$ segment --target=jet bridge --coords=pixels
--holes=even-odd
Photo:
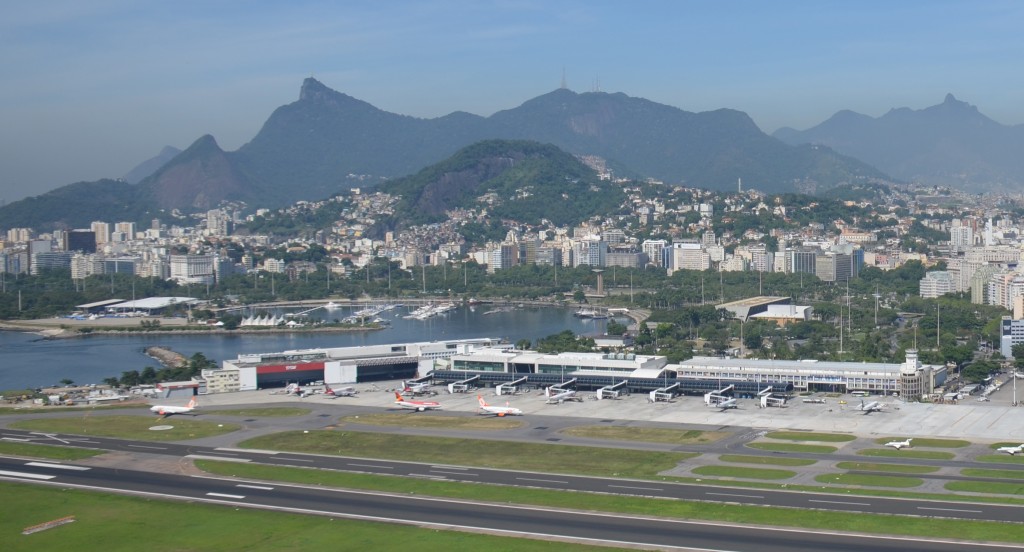
[[[611,385],[599,388],[596,393],[597,398],[598,400],[609,399],[618,399],[622,393],[629,391],[625,388],[629,380],[622,380],[621,382]]]
[[[515,394],[519,386],[525,384],[528,380],[527,375],[510,382],[500,384],[496,386],[496,395],[510,395]]]
[[[649,402],[666,402],[671,400],[675,395],[679,393],[681,386],[682,385],[678,382],[671,385],[653,390],[649,394]]]
[[[448,391],[450,393],[466,393],[472,388],[476,387],[474,383],[480,381],[480,375],[475,375],[465,379],[447,385]]]
[[[572,378],[572,379],[550,386],[549,389],[552,392],[562,392],[570,389],[574,389],[577,382],[577,378]]]
[[[786,399],[774,397],[769,395],[760,395],[760,408],[776,407],[783,408],[786,404]]]

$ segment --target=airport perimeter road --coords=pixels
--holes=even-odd
[[[0,435],[2,439],[130,452],[257,463],[277,466],[327,469],[340,471],[426,478],[456,482],[470,482],[571,491],[594,492],[622,495],[837,511],[1011,522],[1024,521],[1024,506],[944,501],[940,495],[931,500],[850,495],[835,493],[819,493],[676,483],[661,481],[593,477],[443,465],[424,463],[240,449],[207,447],[169,443],[142,442],[107,438],[49,434],[15,430],[1,430]]]
[[[193,477],[0,458],[0,479],[5,480],[139,494],[154,497],[219,503],[237,507],[253,507],[367,520],[406,523],[438,529],[479,530],[508,535],[550,539],[560,537],[595,543],[622,544],[652,548],[672,548],[746,552],[808,552],[826,550],[834,552],[860,552],[866,549],[875,552],[960,552],[967,547],[1001,552],[1020,549],[1014,546],[928,540],[920,538],[898,538],[750,527],[713,523],[698,523],[613,514],[609,515],[451,500],[293,486],[261,482],[246,482],[210,477]]]

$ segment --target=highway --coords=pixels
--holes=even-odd
[[[795,491],[725,487],[646,480],[623,479],[526,472],[507,469],[492,469],[360,458],[339,457],[243,449],[51,434],[3,428],[0,438],[10,441],[93,448],[105,450],[246,462],[293,467],[317,468],[351,472],[417,477],[448,481],[483,483],[512,486],[699,501],[851,512],[935,517],[972,520],[1019,522],[1024,518],[1024,506],[953,502],[938,497],[933,500],[881,497]]]
[[[566,538],[589,542],[659,548],[748,552],[793,552],[808,551],[861,552],[866,549],[875,552],[959,552],[967,548],[997,551],[1019,550],[1018,546],[941,541],[918,538],[896,538],[742,526],[720,523],[680,521],[618,514],[602,514],[480,503],[467,501],[306,487],[263,482],[250,482],[214,477],[198,477],[79,466],[73,464],[0,458],[0,479],[6,480],[119,492],[153,497],[217,503],[240,507],[261,508],[300,513],[411,524],[439,529],[449,528],[547,539]],[[586,508],[586,497],[581,495],[580,507]]]

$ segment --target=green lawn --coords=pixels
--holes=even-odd
[[[83,406],[79,407],[67,406],[48,406],[42,407],[32,406],[23,408],[15,407],[0,407],[0,415],[20,414],[18,415],[29,414],[35,415],[40,414],[60,413],[73,412],[91,412],[115,410],[149,408],[148,404],[138,402],[126,404],[118,403],[93,406]]]
[[[956,492],[969,492],[991,494],[1018,495],[1024,495],[1024,482],[1020,483],[987,482],[967,481],[956,481],[946,483],[945,489]]]
[[[794,431],[778,431],[769,433],[765,436],[774,439],[797,441],[828,442],[847,442],[855,440],[855,436],[846,434],[826,433],[798,432]]]
[[[207,410],[204,412],[215,415],[250,417],[288,417],[308,415],[312,410],[296,407],[266,407],[264,408],[219,409],[215,410]]]
[[[991,449],[995,450],[1002,447],[1015,447],[1021,444],[1021,442],[1001,442],[990,445]]]
[[[695,430],[683,431],[672,429],[625,426],[577,426],[561,430],[560,433],[573,436],[600,439],[634,441],[674,444],[702,444],[717,441],[730,434],[726,432],[708,432]]]
[[[418,528],[404,525],[368,522],[204,504],[146,499],[96,492],[0,482],[0,491],[8,505],[0,519],[4,552],[32,552],[73,549],[85,552],[133,552],[144,550],[152,552],[198,550],[206,552],[336,550],[412,550],[435,551],[468,550],[496,550],[516,552],[558,552],[564,550],[592,550],[581,545]],[[75,516],[75,522],[31,535],[21,535],[22,529],[65,516]]]
[[[1024,464],[1024,455],[1015,455],[1013,456],[1001,453],[1002,454],[984,455],[976,457],[975,460],[982,462],[994,463],[1017,464]]]
[[[936,460],[949,460],[955,457],[953,453],[941,451],[906,450],[887,449],[865,449],[858,451],[859,455],[878,457],[893,457],[923,459]]]
[[[751,448],[776,452],[823,453],[833,453],[839,450],[835,447],[826,445],[812,445],[788,443],[755,442],[745,445]]]
[[[337,472],[304,468],[290,468],[242,463],[199,460],[195,464],[208,472],[251,479],[412,494],[420,496],[440,496],[503,503],[514,503],[561,508],[578,509],[582,502],[588,510],[638,515],[721,521],[735,523],[874,533],[968,540],[1024,543],[1024,533],[1018,524],[977,521],[958,521],[953,525],[947,520],[913,517],[760,507],[677,500],[665,500],[597,494],[509,487]]]
[[[879,475],[844,474],[834,473],[822,474],[815,477],[816,481],[827,484],[850,485],[882,487],[907,488],[916,487],[923,484],[923,480],[919,478]]]
[[[8,441],[0,441],[0,454],[38,458],[43,458],[57,460],[77,460],[92,457],[106,452],[101,450],[74,448]]]
[[[725,462],[752,464],[788,466],[807,466],[815,464],[816,460],[811,459],[789,458],[785,457],[767,456],[739,455],[731,454],[723,454],[719,456],[719,460]]]
[[[915,438],[912,439],[912,447],[950,448],[961,448],[969,446],[971,443],[965,440],[928,438]],[[904,441],[906,437],[888,437],[875,439],[875,444],[884,445],[889,442],[894,441]]]
[[[527,424],[516,417],[478,416],[457,416],[447,415],[435,412],[411,414],[412,411],[400,414],[390,413],[367,414],[347,416],[340,419],[340,424],[353,423],[381,426],[393,426],[417,428],[438,429],[484,430],[484,431],[515,429],[523,427]]]
[[[1024,479],[1024,471],[1018,470],[981,469],[977,468],[966,468],[961,470],[961,474],[966,476],[977,477],[999,478],[1004,479]]]
[[[748,479],[755,479],[776,480],[787,479],[796,476],[796,472],[788,470],[729,466],[708,465],[699,467],[692,470],[694,474],[705,476],[741,478]]]
[[[307,432],[295,431],[278,433],[254,438],[240,443],[240,447],[313,453],[497,468],[512,468],[525,471],[632,477],[654,477],[660,472],[673,468],[685,459],[695,457],[695,453],[664,452],[504,441],[372,433],[341,430],[316,430]]]
[[[880,463],[854,462],[838,462],[837,467],[841,469],[855,471],[877,471],[898,473],[921,474],[933,473],[939,470],[939,467]]]
[[[82,435],[89,435],[155,441],[174,441],[196,439],[224,434],[237,430],[240,426],[233,424],[220,424],[196,420],[191,417],[173,416],[159,421],[156,417],[128,416],[86,416],[82,417],[34,419],[19,421],[9,425],[13,428],[55,433]],[[158,431],[149,428],[163,425],[173,426],[173,429]]]

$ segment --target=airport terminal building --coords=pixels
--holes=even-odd
[[[323,382],[330,384],[354,383],[415,378],[421,372],[430,371],[434,361],[465,353],[477,347],[486,347],[499,350],[503,347],[513,347],[496,338],[479,338],[458,340],[334,348],[295,350],[274,353],[242,354],[235,359],[223,361],[221,369],[202,371],[207,393],[235,392],[285,386],[291,383],[304,384]]]

